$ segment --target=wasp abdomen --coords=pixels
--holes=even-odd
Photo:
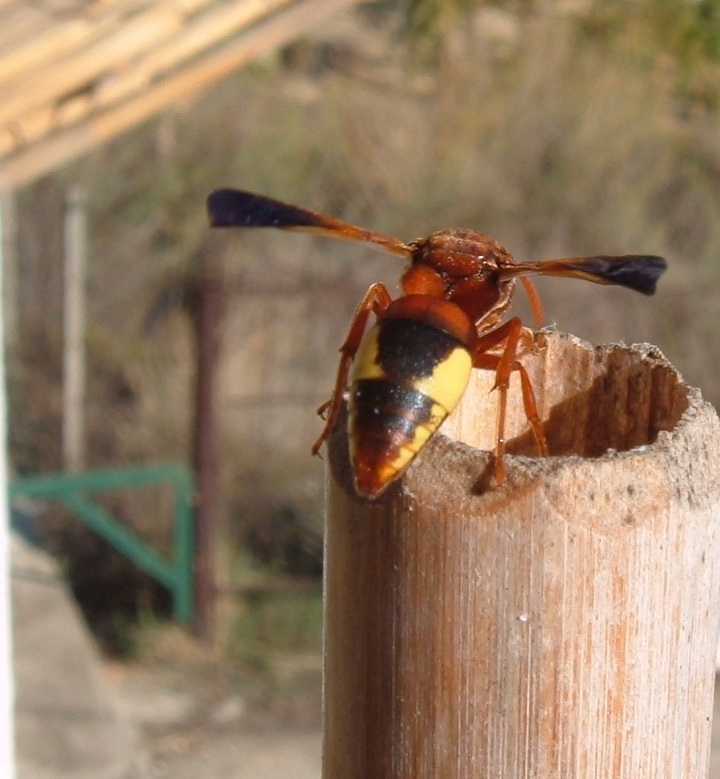
[[[431,325],[412,319],[383,318],[366,335],[356,358],[350,378],[350,448],[357,491],[367,497],[375,497],[406,468],[456,405],[464,392],[471,372],[472,360],[469,349],[457,338]]]

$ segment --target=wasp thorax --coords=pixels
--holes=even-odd
[[[449,230],[437,232],[415,243],[414,262],[425,264],[437,270],[447,277],[458,278],[467,278],[484,275],[484,271],[495,271],[502,262],[512,262],[512,258],[502,246],[485,234],[467,230]]]

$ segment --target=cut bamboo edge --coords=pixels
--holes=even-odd
[[[324,779],[436,778],[704,779],[708,772],[713,704],[714,662],[720,623],[720,422],[698,390],[688,387],[656,347],[647,345],[594,347],[571,336],[547,332],[544,347],[522,358],[533,382],[551,456],[538,458],[515,381],[511,385],[508,422],[507,484],[497,488],[490,479],[496,420],[491,373],[476,371],[461,405],[402,478],[374,503],[357,497],[352,486],[344,425],[338,425],[329,450],[325,564]]]

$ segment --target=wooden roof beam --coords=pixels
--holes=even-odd
[[[358,4],[365,0],[305,0],[288,8],[239,36],[233,41],[152,87],[133,99],[94,116],[80,126],[55,134],[40,142],[0,161],[0,189],[8,189],[26,184],[124,131],[148,119],[184,97],[197,94],[251,61],[286,44],[303,33],[318,26],[324,20],[340,10]]]
[[[33,143],[52,133],[87,119],[93,114],[113,104],[130,98],[181,63],[187,63],[201,53],[272,12],[288,4],[292,0],[241,0],[232,4],[223,5],[200,17],[163,45],[150,49],[131,66],[118,71],[112,78],[86,83],[85,87],[15,119],[0,131],[0,157],[9,154],[27,144]]]
[[[64,94],[68,94],[114,71],[152,47],[160,45],[183,28],[184,18],[170,4],[163,4],[136,15],[115,28],[107,35],[94,40],[90,46],[78,51],[67,59],[20,78],[0,90],[0,124],[15,121],[25,113],[50,101],[58,101]]]

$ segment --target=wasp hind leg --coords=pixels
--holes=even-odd
[[[355,311],[346,337],[340,348],[340,357],[334,389],[331,398],[320,406],[317,412],[325,421],[325,425],[319,437],[312,447],[312,454],[317,455],[321,447],[328,437],[338,417],[347,385],[349,371],[362,339],[370,314],[380,315],[388,308],[392,299],[386,286],[379,281],[370,287]]]
[[[473,363],[476,368],[495,371],[495,388],[499,394],[499,401],[494,469],[497,484],[503,484],[506,479],[504,459],[506,452],[505,428],[506,422],[507,396],[511,373],[517,370],[520,378],[524,410],[537,443],[540,456],[548,456],[549,452],[538,411],[534,391],[527,371],[517,359],[519,345],[526,332],[519,318],[515,317],[504,324],[479,338],[474,357]],[[488,353],[492,350],[499,348],[502,343],[502,350],[500,354]]]

